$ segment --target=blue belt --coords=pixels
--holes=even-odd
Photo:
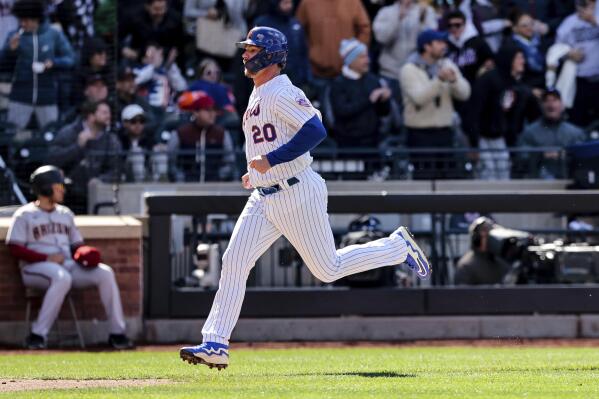
[[[258,187],[256,188],[260,195],[264,196],[276,193],[282,190],[283,189],[279,184],[275,184],[275,185],[267,187]],[[295,178],[297,177],[293,177],[286,180],[287,183],[290,187],[298,183],[299,183],[299,179]]]

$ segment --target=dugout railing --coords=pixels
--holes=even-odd
[[[493,287],[442,287],[445,256],[434,249],[445,247],[446,232],[441,225],[433,222],[430,234],[433,262],[437,262],[432,285],[424,288],[401,288],[397,287],[354,289],[345,287],[324,286],[305,288],[249,288],[242,310],[242,317],[317,317],[347,315],[375,316],[390,315],[506,314],[561,313],[599,313],[599,284],[581,285],[519,286]],[[599,212],[599,190],[579,191],[554,190],[550,191],[524,191],[508,193],[490,192],[448,192],[438,191],[430,193],[357,192],[329,193],[329,213],[385,213],[394,214],[429,213],[438,219],[449,213],[463,213],[467,211],[517,213],[595,214]],[[189,193],[183,194],[155,193],[146,197],[149,220],[149,260],[145,276],[145,313],[148,318],[201,318],[208,314],[215,290],[175,286],[172,280],[171,231],[172,215],[193,215],[200,217],[210,214],[237,215],[247,200],[247,194],[206,194]]]

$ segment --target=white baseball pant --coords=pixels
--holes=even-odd
[[[72,260],[67,260],[63,266],[52,262],[39,262],[26,265],[21,270],[24,286],[44,290],[46,290],[37,318],[32,324],[32,332],[45,338],[58,315],[65,297],[71,287],[77,288],[98,287],[101,300],[108,318],[111,334],[123,334],[125,330],[125,321],[121,301],[120,294],[112,268],[104,264],[100,264],[95,268],[87,270]]]
[[[202,329],[204,342],[213,342],[228,344],[230,336],[239,316],[246,289],[246,281],[257,259],[283,234],[299,253],[312,274],[323,282],[328,283],[349,275],[385,266],[400,264],[406,260],[407,250],[405,241],[398,236],[387,237],[360,245],[353,245],[337,250],[331,229],[327,211],[328,194],[325,182],[318,174],[308,167],[297,175],[300,182],[290,187],[285,182],[279,183],[284,189],[272,195],[261,196],[256,190],[252,193],[235,226],[228,246],[223,256],[220,283],[210,313]]]

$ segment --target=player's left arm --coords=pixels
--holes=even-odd
[[[274,150],[267,154],[266,157],[271,165],[272,166],[291,161],[316,147],[319,143],[323,141],[327,134],[323,124],[320,120],[317,115],[315,115],[303,125],[301,129],[293,136],[289,142]]]
[[[273,166],[291,161],[316,147],[326,136],[326,129],[316,114],[311,119],[307,121],[291,139],[290,141],[275,150],[272,151],[267,154],[256,157],[249,162],[249,167],[255,169],[261,173],[265,173]]]

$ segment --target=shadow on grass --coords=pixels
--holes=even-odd
[[[316,375],[325,376],[355,376],[367,378],[414,378],[418,375],[414,374],[399,373],[391,371],[367,372],[363,372],[349,371],[347,372],[341,371],[337,372],[327,372],[321,373],[317,372],[311,373],[304,373],[290,374],[287,376],[312,376]]]

